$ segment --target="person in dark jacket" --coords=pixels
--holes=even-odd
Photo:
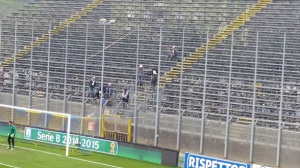
[[[154,93],[156,91],[157,81],[158,79],[156,71],[153,71],[153,74],[151,78],[151,86]]]
[[[127,89],[124,89],[124,93],[123,91],[122,95],[121,99],[122,97],[123,107],[124,109],[127,108],[127,105],[129,101],[129,92],[128,94]]]
[[[110,99],[112,97],[113,93],[113,88],[111,83],[107,83],[109,84],[107,86],[103,86],[103,91],[104,95],[103,95],[105,99]]]
[[[175,46],[172,46],[171,51],[171,52],[168,57],[167,60],[170,61],[175,60],[177,57],[177,51]]]
[[[108,93],[109,97],[112,97],[113,93],[113,85],[110,83],[108,83],[108,87],[106,89],[106,93]]]
[[[88,96],[93,96],[91,97],[95,96],[95,92],[96,82],[95,77],[92,77],[89,84],[89,91]]]
[[[140,65],[138,69],[137,76],[137,77],[138,83],[137,81],[138,86],[142,86],[143,84],[144,72],[143,65]]]
[[[0,86],[4,85],[4,77],[3,73],[0,73]]]
[[[155,72],[157,76],[158,72],[158,71],[156,67],[154,67],[153,69],[152,67],[151,74],[151,78],[154,74]]]

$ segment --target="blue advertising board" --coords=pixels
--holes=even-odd
[[[250,164],[242,163],[226,160],[209,157],[187,153],[185,153],[184,168],[251,168],[251,166]]]

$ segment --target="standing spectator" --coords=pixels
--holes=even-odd
[[[140,65],[138,69],[138,73],[137,71],[138,75],[137,73],[138,80],[137,84],[138,86],[142,86],[143,82],[144,74],[143,65]]]
[[[104,96],[107,101],[106,106],[111,106],[112,105],[112,101],[113,97],[112,99],[113,93],[113,87],[111,83],[108,83],[108,86],[105,88],[105,92]]]
[[[103,97],[107,99],[107,97],[108,99],[107,88],[104,84],[102,90],[101,88],[98,90],[101,90],[103,94]]]
[[[107,94],[108,92],[108,97],[111,98],[113,94],[113,87],[111,83],[108,83],[108,87],[106,89]]]
[[[90,81],[89,88],[89,92],[88,96],[95,96],[95,90],[96,84],[95,77],[92,77]]]
[[[4,77],[3,73],[0,73],[0,86],[4,85]]]
[[[124,89],[124,93],[123,91],[122,95],[123,109],[127,108],[127,105],[129,101],[129,92],[128,94],[127,89]]]
[[[151,74],[151,78],[154,74],[154,73],[158,74],[158,71],[156,67],[154,67],[153,69],[152,67]]]
[[[100,97],[102,93],[100,88],[99,91],[98,89],[95,95],[96,95],[95,99],[96,98],[100,99]]]
[[[173,47],[172,45],[171,52],[168,57],[167,60],[170,61],[171,61],[177,58],[177,51],[175,45]]]
[[[101,93],[102,95],[102,93],[100,89],[96,92],[96,96],[99,100],[100,103]],[[102,106],[103,108],[106,102],[106,100],[103,96],[102,99]]]
[[[155,92],[156,91],[157,79],[158,78],[157,75],[156,71],[153,71],[153,74],[151,79],[151,83],[152,91]]]
[[[157,77],[158,71],[156,67],[154,67],[153,69],[152,67],[151,74],[151,86],[153,90],[153,93],[156,87],[157,79]]]
[[[107,99],[108,99],[112,96],[113,92],[112,84],[110,83],[109,82],[107,86],[103,86],[103,91],[104,95],[103,96]]]

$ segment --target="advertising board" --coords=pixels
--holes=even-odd
[[[221,159],[214,158],[200,155],[191,154],[189,153],[185,153],[184,166],[184,168],[251,168],[251,165],[249,164],[237,162]]]
[[[116,155],[117,155],[118,151],[118,143],[115,141],[106,140],[97,138],[93,138],[85,136],[81,136],[72,134],[70,134],[70,137],[67,141],[67,135],[66,133],[50,131],[41,129],[26,127],[25,126],[24,133],[24,139],[29,140],[40,142],[42,142],[56,145],[65,146],[67,142],[69,143],[70,147],[80,147],[80,149],[82,149],[96,152],[109,154]]]

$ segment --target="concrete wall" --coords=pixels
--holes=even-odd
[[[278,130],[273,128],[255,127],[255,136],[253,156],[253,162],[264,165],[275,166],[276,162],[277,142]],[[243,125],[234,123],[230,123],[228,149],[228,155],[227,159],[243,162],[249,162],[250,149],[251,127],[250,125]],[[225,138],[225,133],[226,123],[224,122],[207,120],[205,123],[204,144],[203,154],[214,157],[224,158]],[[282,135],[281,155],[280,166],[283,168],[299,168],[300,162],[299,157],[300,159],[300,133],[291,131],[283,130]],[[201,119],[185,118],[183,116],[180,148],[180,152],[185,153],[183,152],[199,153],[200,145]],[[176,149],[177,121],[178,121],[176,116],[166,115],[161,115],[160,120],[160,127],[158,145],[163,148]],[[140,143],[150,145],[154,145],[154,139],[155,113],[141,113],[139,117],[141,117],[138,121],[137,141]]]

